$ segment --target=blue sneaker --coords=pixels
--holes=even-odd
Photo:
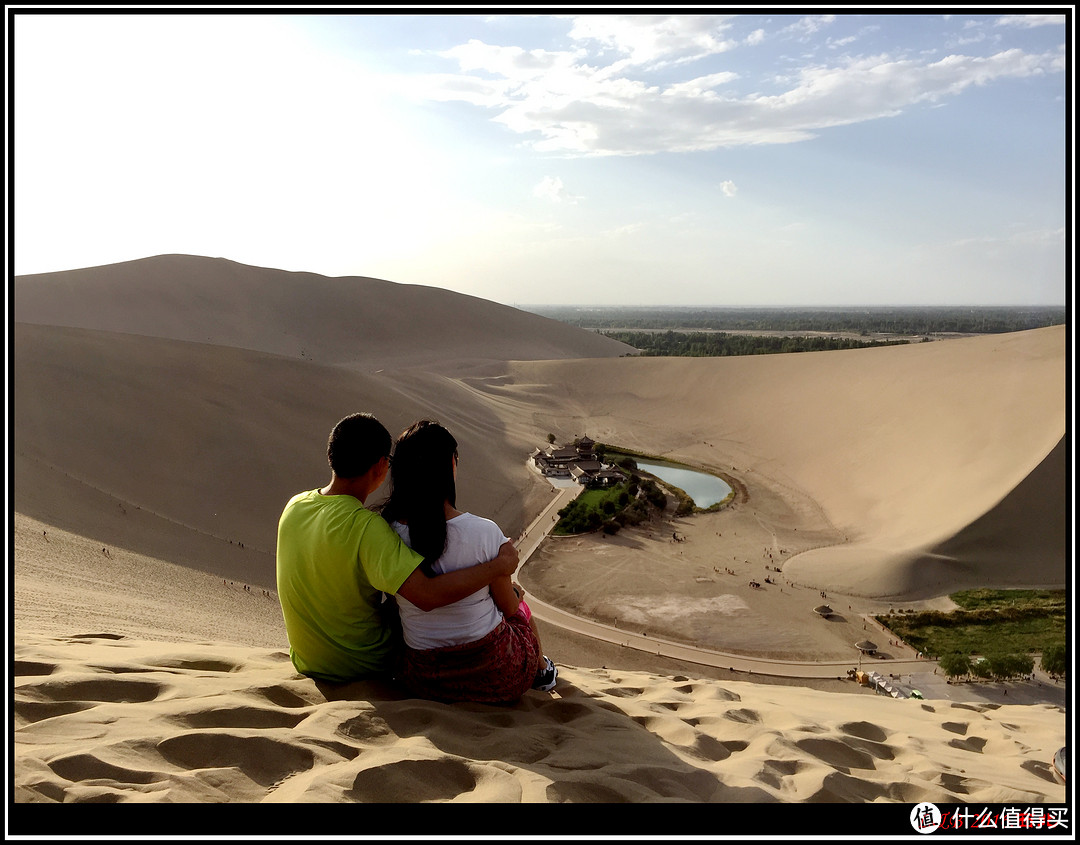
[[[550,659],[544,656],[545,665],[538,671],[533,684],[532,689],[543,691],[549,691],[555,688],[558,674],[557,668]]]

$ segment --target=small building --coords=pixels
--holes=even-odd
[[[572,468],[571,475],[578,478],[582,476],[588,476],[590,479],[602,470],[602,466],[599,461],[589,459],[587,460],[579,460],[575,461]]]
[[[571,468],[577,461],[579,457],[576,449],[556,447],[552,446],[546,449],[538,449],[534,451],[531,457],[538,469],[546,476],[568,478],[571,474]]]
[[[627,476],[622,472],[612,467],[605,467],[598,472],[594,478],[594,481],[604,486],[610,486],[622,483],[627,480]]]
[[[586,436],[576,442],[575,446],[551,446],[534,450],[530,457],[537,469],[545,476],[560,478],[571,478],[581,485],[597,484],[608,486],[626,481],[626,475],[613,467],[603,465],[597,458],[595,451],[596,442]]]

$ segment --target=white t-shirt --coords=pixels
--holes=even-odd
[[[504,619],[490,594],[490,588],[486,587],[454,603],[425,612],[400,595],[396,597],[405,643],[413,649],[423,650],[472,642],[486,636]],[[439,574],[470,567],[497,558],[501,545],[509,539],[493,521],[467,513],[463,513],[447,521],[447,549],[432,567]],[[408,526],[394,521],[391,525],[407,545],[411,543]]]

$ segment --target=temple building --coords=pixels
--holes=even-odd
[[[595,441],[585,436],[570,446],[551,446],[534,450],[530,458],[539,471],[547,477],[572,479],[583,486],[594,484],[608,486],[626,481],[625,474],[611,466],[606,466],[601,463],[595,452]]]

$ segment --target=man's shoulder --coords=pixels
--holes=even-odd
[[[319,488],[298,493],[289,500],[282,511],[281,521],[289,521],[313,519],[347,520],[354,525],[365,525],[372,523],[385,522],[379,514],[370,510],[356,498],[346,495],[323,495]]]
[[[321,492],[321,487],[296,493],[287,503],[285,509],[297,507],[315,507],[350,512],[354,511],[377,515],[365,507],[361,501],[352,496],[340,494],[326,495]]]
[[[290,508],[301,502],[311,500],[312,496],[318,492],[317,488],[316,490],[306,490],[295,494],[289,499],[285,506],[286,509]]]

